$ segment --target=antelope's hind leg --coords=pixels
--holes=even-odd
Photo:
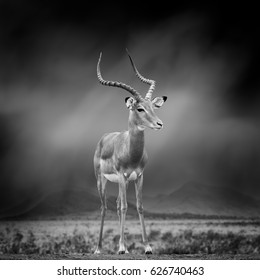
[[[102,243],[103,229],[105,216],[107,208],[106,195],[106,187],[107,179],[101,174],[100,173],[97,177],[97,186],[101,201],[101,222],[99,234],[98,244],[94,253],[96,254],[100,254],[101,252],[102,247]]]

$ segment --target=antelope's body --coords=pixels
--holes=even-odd
[[[117,132],[111,133],[104,135],[100,141],[99,141],[95,155],[95,165],[96,175],[98,175],[100,171],[106,179],[110,181],[115,183],[119,183],[119,173],[122,173],[127,180],[130,181],[136,180],[138,177],[142,175],[145,165],[147,161],[147,154],[144,149],[144,132],[140,131],[127,131],[123,132]]]
[[[119,184],[119,193],[117,201],[117,209],[119,218],[120,226],[119,255],[128,252],[124,240],[124,231],[125,219],[127,208],[126,191],[130,180],[134,181],[135,185],[137,204],[137,209],[141,224],[143,241],[145,248],[145,253],[153,253],[148,241],[144,223],[142,198],[143,172],[148,159],[144,146],[144,129],[148,127],[156,130],[161,129],[163,125],[161,120],[154,114],[154,109],[161,107],[166,100],[166,97],[157,97],[152,100],[152,93],[155,87],[155,81],[143,78],[136,68],[129,54],[129,57],[134,70],[137,76],[144,82],[151,85],[149,90],[144,98],[135,90],[129,86],[122,83],[103,80],[100,71],[101,54],[97,66],[97,75],[101,84],[109,86],[114,86],[122,88],[130,92],[134,96],[124,99],[129,110],[128,131],[116,132],[105,134],[98,143],[94,158],[94,167],[97,180],[97,185],[101,200],[101,224],[98,244],[95,253],[99,253],[102,246],[102,239],[104,220],[107,206],[106,203],[106,184],[107,180]]]

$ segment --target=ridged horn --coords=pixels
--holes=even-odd
[[[131,64],[136,75],[141,81],[145,83],[150,85],[150,87],[145,97],[145,99],[147,99],[151,100],[153,91],[155,90],[155,83],[157,83],[153,80],[148,79],[143,77],[139,72],[137,69],[133,60],[131,57],[130,53],[129,52],[127,48],[126,51],[129,57]]]
[[[141,95],[133,88],[132,87],[121,82],[114,81],[110,81],[104,80],[101,74],[100,68],[100,64],[102,55],[102,53],[101,51],[97,65],[97,75],[99,82],[103,85],[107,86],[118,87],[128,91],[129,92],[136,98],[134,99],[140,100],[142,99]]]

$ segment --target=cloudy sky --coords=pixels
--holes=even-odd
[[[160,131],[146,131],[146,142],[149,158],[145,173],[145,194],[169,193],[188,181],[231,187],[260,199],[260,143],[259,52],[260,43],[259,34],[260,21],[254,6],[241,7],[237,4],[236,8],[219,5],[203,6],[162,5],[155,8],[148,6],[134,6],[127,2],[121,6],[98,6],[87,7],[78,1],[13,1],[0,2],[0,206],[0,211],[7,211],[23,200],[30,199],[37,200],[53,190],[74,187],[96,189],[92,162],[96,144],[103,133],[127,129],[128,111],[124,103],[127,92],[119,89],[101,86],[96,79],[96,64],[101,50],[103,54],[101,66],[104,79],[123,81],[145,94],[148,86],[141,84],[132,71],[125,49],[129,49],[140,72],[146,77],[157,81],[155,96],[168,95],[168,100],[157,113],[164,123],[164,129]],[[115,192],[116,186],[111,186],[111,193]]]

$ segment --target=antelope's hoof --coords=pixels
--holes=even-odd
[[[123,250],[120,250],[119,249],[118,254],[122,255],[120,254],[124,254],[127,253]]]
[[[146,256],[147,255],[151,255],[152,253],[152,251],[145,251]]]
[[[95,252],[94,250],[94,254],[100,254],[101,252],[99,248],[96,248]]]
[[[151,254],[152,254],[152,249],[149,244],[145,249],[145,254],[148,254],[146,255]]]

